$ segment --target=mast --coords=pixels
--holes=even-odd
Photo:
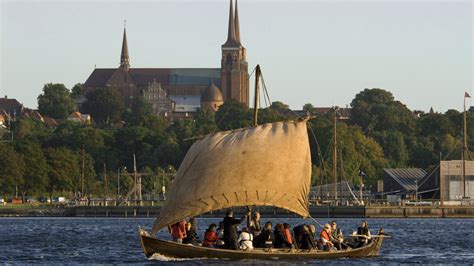
[[[137,196],[137,173],[136,162],[136,158],[135,154],[133,154],[134,170],[134,199],[136,204]]]
[[[85,153],[84,146],[83,144],[82,151],[82,161],[81,178],[81,198],[84,197],[84,182],[85,166]]]
[[[259,81],[261,74],[260,66],[258,65],[256,66],[255,75],[255,88],[254,103],[253,122],[253,126],[257,126],[258,107],[259,95]]]
[[[333,185],[335,204],[337,205],[338,198],[337,191],[337,108],[336,106],[332,109],[334,109],[334,130],[333,134],[334,134],[333,138],[334,142],[333,143],[333,171],[334,185]]]
[[[462,168],[463,188],[463,198],[466,199],[466,172],[466,162],[465,162],[467,155],[467,125],[466,106],[466,98],[470,97],[470,95],[466,93],[465,92],[464,100],[464,104],[463,123],[463,142],[462,161]]]

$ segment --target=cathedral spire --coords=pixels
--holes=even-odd
[[[224,45],[225,46],[237,46],[238,44],[238,42],[236,40],[235,28],[235,24],[233,6],[233,1],[231,0],[230,1],[229,17],[228,34],[227,39]]]
[[[239,44],[241,44],[240,37],[240,28],[239,23],[238,6],[238,0],[234,0],[236,1],[235,8],[235,17],[234,21],[235,35],[236,42]]]
[[[130,66],[129,61],[129,56],[127,40],[126,33],[126,24],[125,26],[126,21],[125,19],[124,23],[124,27],[123,38],[122,46],[121,57],[120,66],[128,70]]]

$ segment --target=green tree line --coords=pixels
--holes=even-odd
[[[80,112],[91,114],[93,125],[84,125],[65,120],[56,128],[49,128],[45,124],[30,118],[20,118],[12,123],[13,141],[3,141],[0,145],[0,193],[6,197],[17,193],[23,197],[28,195],[41,196],[63,195],[70,197],[82,189],[81,176],[84,171],[84,194],[98,196],[115,195],[119,186],[123,195],[133,188],[133,177],[129,173],[133,167],[133,153],[136,157],[138,171],[143,173],[142,180],[144,192],[153,192],[170,182],[171,175],[179,166],[187,151],[195,139],[201,136],[222,130],[231,130],[252,125],[252,110],[243,104],[232,100],[228,101],[215,113],[209,109],[199,109],[192,119],[179,120],[172,123],[153,114],[150,105],[140,96],[124,102],[117,90],[110,88],[98,89],[85,94],[80,83],[70,91],[63,84],[46,84],[38,100],[39,111],[44,115],[64,120],[75,108],[71,104],[74,100],[84,96],[86,100]],[[413,111],[395,99],[391,93],[382,89],[366,89],[356,95],[351,103],[351,115],[349,120],[338,119],[337,126],[338,175],[349,181],[369,183],[380,178],[384,167],[417,167],[426,168],[436,164],[441,159],[459,159],[461,154],[462,122],[463,113],[456,110],[449,110],[444,113]],[[332,164],[334,116],[334,110],[317,116],[308,123],[313,165],[312,184],[320,184],[332,181]],[[259,109],[258,124],[298,118],[297,114],[289,109],[283,102],[273,102],[270,107]],[[474,110],[468,112],[469,147],[474,147]],[[314,106],[308,103],[302,108],[310,114],[314,114]],[[366,173],[362,181],[361,172]],[[124,126],[117,128],[117,122]]]

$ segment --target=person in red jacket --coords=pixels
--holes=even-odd
[[[204,239],[202,245],[204,247],[215,247],[217,246],[218,236],[216,232],[216,224],[212,223],[208,228],[206,231],[204,235]]]
[[[179,243],[182,243],[183,238],[187,237],[186,236],[186,230],[185,225],[186,225],[184,220],[183,220],[176,222],[176,223],[169,226],[168,227],[169,232],[171,236],[172,241]]]
[[[291,235],[290,226],[288,223],[284,223],[283,226],[283,235],[286,241],[287,248],[291,248],[294,247],[292,233]]]
[[[323,229],[320,234],[320,240],[323,246],[324,250],[331,250],[334,246],[332,242],[330,241],[331,229],[330,225],[326,223]]]

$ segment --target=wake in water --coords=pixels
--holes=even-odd
[[[187,261],[204,260],[209,260],[213,258],[178,258],[168,257],[164,255],[157,253],[156,253],[147,259],[150,260],[155,260],[165,262],[183,261]]]

